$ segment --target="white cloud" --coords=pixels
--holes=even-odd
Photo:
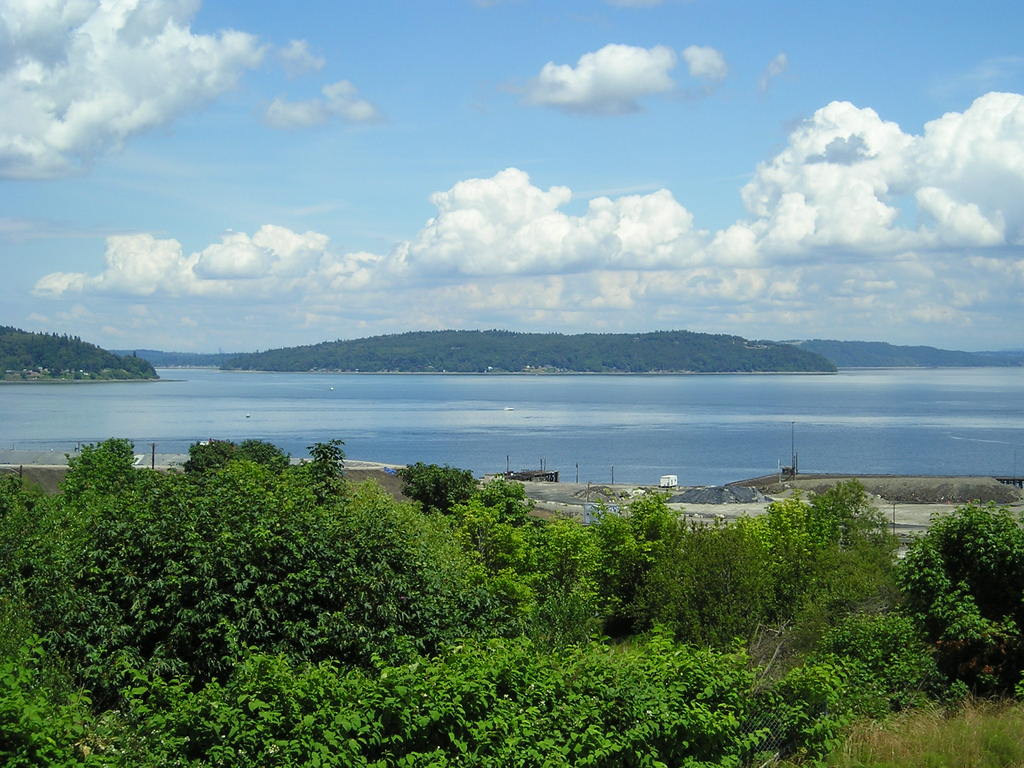
[[[360,97],[355,86],[346,79],[323,86],[321,91],[323,98],[304,101],[287,101],[279,98],[270,103],[265,113],[265,121],[274,128],[285,129],[310,127],[323,124],[334,118],[350,123],[372,122],[380,119],[380,113],[372,103]]]
[[[595,52],[582,54],[575,67],[548,62],[526,90],[527,103],[553,107],[569,111],[605,115],[614,115],[639,111],[639,98],[672,90],[674,85],[670,72],[676,65],[676,54],[667,46],[656,46],[650,49],[620,44],[609,44]]]
[[[769,63],[760,78],[758,84],[759,88],[762,92],[767,91],[773,80],[785,72],[788,68],[789,63],[787,54],[784,52],[779,52]]]
[[[787,147],[770,161],[761,164],[741,194],[754,220],[737,224],[730,237],[739,241],[743,227],[745,242],[755,241],[761,254],[784,260],[816,258],[817,249],[827,248],[865,255],[906,250],[1017,245],[1024,242],[1024,96],[992,93],[977,99],[964,113],[950,113],[925,125],[924,134],[915,136],[882,119],[872,109],[860,109],[847,102],[834,102],[819,110],[790,135]]]
[[[252,236],[242,233],[228,233],[219,241],[193,254],[185,254],[180,243],[173,239],[158,239],[148,234],[114,236],[107,238],[103,272],[93,276],[83,273],[53,273],[40,278],[33,291],[36,295],[48,297],[89,293],[127,296],[266,297],[276,294],[293,296],[295,292],[308,290],[309,286],[333,281],[348,262],[359,262],[359,254],[339,258],[327,253],[328,237],[316,232],[297,233],[283,227],[264,225]]]
[[[460,182],[447,191],[434,194],[430,199],[439,210],[413,240],[402,244],[395,250],[399,263],[415,271],[466,274],[566,273],[605,267],[652,268],[662,266],[684,266],[699,258],[700,234],[694,231],[692,215],[665,189],[646,195],[631,195],[612,200],[606,197],[593,198],[582,216],[571,216],[559,210],[573,197],[567,187],[552,187],[546,191],[531,184],[527,173],[511,167],[488,179],[472,179]]]
[[[252,35],[228,29],[213,35],[192,34],[188,23],[198,4],[187,0],[138,0],[134,2],[101,2],[97,0],[7,0],[0,8],[0,104],[0,176],[37,178],[63,176],[88,165],[94,158],[119,147],[134,134],[165,123],[233,88],[241,74],[259,63],[264,52]]]
[[[936,228],[940,239],[949,246],[961,245],[970,246],[998,245],[1005,240],[1005,228],[1001,211],[995,211],[991,220],[984,215],[976,203],[958,203],[945,190],[934,187],[922,187],[916,191],[915,196],[919,210],[928,214],[936,223]]]
[[[682,56],[688,67],[689,73],[693,78],[721,81],[728,75],[728,67],[722,53],[712,47],[691,45],[682,51]]]
[[[287,74],[293,77],[307,72],[320,70],[326,65],[326,60],[322,57],[314,55],[309,49],[307,40],[293,39],[285,46],[278,50],[278,55],[281,60]]]
[[[914,135],[869,110],[841,101],[824,106],[793,130],[781,151],[761,164],[741,192],[749,216],[717,232],[704,232],[668,190],[579,201],[567,212],[574,193],[565,186],[538,187],[523,170],[509,168],[489,178],[466,179],[430,197],[437,212],[411,237],[384,254],[334,252],[326,235],[266,225],[252,234],[230,232],[212,244],[187,254],[177,241],[136,234],[108,238],[104,268],[97,273],[55,272],[38,280],[36,295],[68,299],[100,293],[172,301],[164,322],[177,325],[182,314],[209,328],[214,307],[257,302],[283,328],[301,305],[301,322],[331,324],[368,333],[423,327],[607,328],[680,327],[782,338],[841,331],[845,337],[877,337],[879,326],[902,332],[904,340],[925,342],[922,324],[949,330],[949,344],[961,328],[1008,340],[1024,286],[1024,95],[988,93],[962,112],[945,114]]]
[[[979,216],[979,238],[988,239],[983,231],[991,227],[1005,229],[1005,243],[1017,245],[1024,244],[1024,95],[994,92],[979,97],[963,113],[951,112],[925,125],[924,135],[918,139],[913,159],[919,175],[918,187],[933,186],[943,190],[960,205],[976,205]]]

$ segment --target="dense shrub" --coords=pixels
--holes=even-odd
[[[931,695],[941,693],[943,677],[939,671],[932,650],[925,642],[919,627],[911,617],[898,613],[879,615],[850,615],[824,635],[815,655],[818,659],[835,661],[846,669],[848,706],[859,714],[880,717],[891,712],[925,704]]]
[[[442,514],[447,514],[455,505],[467,502],[477,490],[478,484],[472,472],[445,465],[427,464],[418,462],[398,470],[398,475],[403,481],[402,494],[421,503],[424,511]]]
[[[737,638],[750,641],[759,627],[802,625],[794,641],[803,650],[809,650],[820,635],[838,617],[858,608],[885,609],[897,600],[892,565],[894,542],[859,484],[849,482],[807,501],[797,497],[771,504],[764,515],[719,525],[685,525],[658,494],[644,496],[629,505],[626,517],[606,513],[593,528],[599,551],[596,577],[600,591],[606,631],[613,636],[629,635],[660,624],[671,628],[680,640],[723,647]]]
[[[72,688],[50,661],[38,640],[25,643],[9,656],[0,658],[0,763],[7,768],[65,767],[83,765],[119,765],[116,756],[110,748],[127,731],[112,713],[97,714],[93,712],[89,695]]]
[[[189,448],[189,457],[182,467],[187,473],[207,473],[223,468],[228,462],[240,460],[250,461],[277,472],[283,471],[289,464],[289,455],[273,444],[255,439],[247,439],[238,444],[227,440],[211,440],[192,444]]]
[[[951,678],[960,680],[980,693],[1008,692],[1013,690],[1024,669],[1024,530],[1017,515],[1002,507],[970,504],[961,507],[951,514],[933,518],[929,530],[912,543],[899,569],[900,581],[911,609],[918,615],[929,639],[936,644],[940,666]]]
[[[542,521],[532,515],[522,485],[499,480],[480,487],[468,472],[423,466],[421,503],[397,503],[373,483],[353,487],[344,479],[341,441],[310,445],[311,461],[291,467],[261,444],[183,475],[135,469],[131,443],[113,439],[72,456],[61,496],[43,497],[0,477],[0,757],[9,765],[386,766],[739,765],[782,755],[819,760],[854,715],[879,715],[915,704],[939,690],[945,674],[985,691],[1012,690],[1020,675],[1024,540],[1018,520],[1004,509],[969,506],[941,520],[911,548],[900,574],[910,613],[891,610],[901,599],[893,573],[893,539],[859,485],[846,483],[823,495],[774,503],[762,517],[708,526],[687,524],[657,493],[637,498],[623,515],[605,514],[590,528],[569,520]]]
[[[18,582],[52,648],[77,664],[83,680],[105,692],[117,687],[109,661],[121,652],[166,674],[189,675],[203,681],[228,672],[238,651],[249,646],[303,660],[331,659],[366,665],[375,655],[389,660],[432,649],[451,638],[474,635],[491,626],[491,601],[478,572],[453,540],[445,520],[424,517],[411,508],[397,504],[375,486],[367,486],[332,505],[319,504],[303,470],[279,475],[249,462],[234,462],[203,479],[141,471],[116,494],[89,493],[60,497],[38,523],[22,554]],[[59,537],[45,535],[59,528]]]
[[[160,765],[180,755],[201,765],[264,766],[382,766],[405,765],[460,766],[737,766],[755,755],[767,738],[770,728],[745,729],[756,718],[748,692],[754,675],[744,654],[703,651],[678,645],[658,636],[621,650],[592,645],[550,653],[523,639],[462,644],[433,659],[366,672],[341,670],[332,662],[297,668],[282,657],[253,656],[225,683],[214,683],[193,694],[166,684],[135,698],[142,732],[151,733],[152,756]],[[813,732],[822,717],[808,711],[791,723],[774,720],[774,726]],[[152,713],[158,713],[156,727],[145,726]]]

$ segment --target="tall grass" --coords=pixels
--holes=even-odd
[[[847,740],[832,753],[828,764],[837,768],[997,768],[1024,767],[1024,705],[1014,702],[969,701],[956,710],[931,709],[911,711],[883,722],[865,722],[854,728]]]

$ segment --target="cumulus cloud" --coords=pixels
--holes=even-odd
[[[672,90],[675,85],[670,73],[676,64],[676,54],[667,46],[656,46],[648,49],[623,44],[609,44],[597,51],[582,55],[575,66],[548,62],[528,87],[525,96],[528,103],[558,108],[568,111],[604,115],[616,115],[639,111],[639,98]]]
[[[35,283],[34,294],[46,297],[58,297],[68,294],[102,294],[143,297],[154,296],[241,297],[292,296],[318,285],[334,284],[345,275],[357,277],[366,259],[363,254],[334,255],[328,252],[328,236],[315,232],[297,233],[283,227],[266,224],[253,235],[231,232],[199,252],[187,254],[176,239],[158,239],[148,233],[107,237],[104,256],[105,268],[99,275],[60,272],[48,274]]]
[[[1018,94],[991,93],[979,98],[964,113],[950,113],[925,125],[923,135],[906,134],[896,123],[882,120],[874,110],[836,101],[822,108],[792,132],[785,148],[771,160],[759,165],[753,178],[741,191],[743,199],[754,220],[738,223],[729,236],[737,242],[755,243],[761,253],[784,259],[815,258],[817,249],[828,248],[863,254],[894,253],[905,250],[1024,245],[1024,97]]]
[[[95,157],[119,148],[131,135],[168,122],[233,88],[243,72],[259,64],[264,50],[252,35],[228,29],[214,35],[194,34],[188,24],[197,4],[183,0],[141,0],[119,3],[91,0],[9,0],[0,6],[0,115],[0,176],[40,178],[67,175],[89,164]]]
[[[285,46],[278,50],[278,55],[287,74],[293,77],[307,72],[320,70],[326,65],[326,60],[322,57],[314,55],[309,49],[307,41],[298,39],[293,39]]]
[[[396,248],[396,258],[402,266],[418,271],[468,275],[495,274],[562,273],[605,267],[651,268],[669,265],[681,268],[699,258],[701,233],[694,231],[692,215],[665,189],[646,195],[627,195],[614,200],[603,196],[590,200],[585,213],[576,217],[559,210],[573,197],[567,187],[552,187],[546,190],[534,186],[525,172],[511,167],[488,179],[469,179],[430,197],[438,212],[413,239]]]
[[[717,82],[725,79],[728,73],[728,67],[722,53],[712,47],[691,45],[682,51],[682,56],[688,67],[689,74],[693,77]]]
[[[511,167],[490,177],[466,179],[430,197],[436,211],[414,235],[383,254],[334,252],[326,235],[266,225],[252,234],[232,232],[190,254],[175,240],[135,234],[108,238],[104,266],[97,273],[57,272],[38,280],[36,295],[70,298],[106,293],[139,298],[196,297],[205,301],[176,307],[173,320],[230,300],[301,308],[309,322],[361,318],[363,332],[459,325],[576,328],[685,327],[791,339],[811,328],[841,330],[848,337],[878,335],[878,327],[914,329],[926,324],[1008,338],[1006,317],[1018,311],[1024,270],[1024,95],[992,92],[960,112],[945,114],[912,134],[872,110],[841,101],[825,105],[792,131],[780,152],[760,164],[741,192],[748,216],[720,230],[706,233],[668,190],[576,201],[567,186],[537,186],[524,171]]]
[[[788,68],[789,63],[787,54],[782,51],[771,60],[762,74],[758,82],[759,89],[763,92],[767,91],[773,80],[785,72]]]
[[[321,90],[322,98],[303,101],[289,101],[277,98],[268,107],[265,113],[265,120],[272,127],[281,129],[304,128],[323,124],[335,118],[348,123],[361,123],[372,122],[380,119],[380,113],[372,103],[360,97],[355,86],[346,79],[323,86]]]

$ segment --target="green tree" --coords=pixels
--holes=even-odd
[[[464,473],[455,484],[462,483],[466,489],[472,488],[474,496],[485,506],[495,510],[501,520],[514,525],[521,525],[526,522],[528,513],[533,509],[533,501],[527,497],[524,485],[520,482],[510,481],[500,477],[496,477],[479,487],[470,473],[467,477]],[[461,490],[453,494],[457,496],[462,494]],[[465,473],[465,469],[457,471]]]
[[[100,443],[83,445],[77,455],[68,455],[68,469],[61,486],[64,496],[70,499],[76,499],[90,492],[101,494],[113,494],[129,489],[137,478],[138,474],[134,469],[135,460],[133,443],[127,439],[112,438]]]
[[[614,637],[626,636],[651,627],[651,617],[644,612],[638,596],[643,592],[649,576],[660,560],[677,552],[684,528],[676,513],[667,507],[664,495],[648,494],[633,501],[627,508],[624,515],[609,513],[603,514],[593,530],[597,540],[599,557],[598,585],[605,622],[604,631]]]
[[[643,585],[637,592],[634,611],[644,624],[656,623],[671,629],[678,639],[697,644],[724,647],[739,639],[750,641],[759,626],[772,618],[774,584],[763,545],[744,526],[733,524],[709,524],[693,523],[676,541],[677,549],[654,563]]]
[[[246,460],[266,467],[278,473],[289,467],[289,455],[270,442],[256,439],[247,439],[238,444],[225,440],[213,440],[194,443],[189,448],[189,458],[182,467],[189,473],[207,473],[223,468],[229,461]]]
[[[183,465],[184,471],[188,473],[206,473],[215,471],[222,468],[235,457],[237,447],[232,441],[222,440],[210,440],[195,443],[189,446],[189,457]]]
[[[255,439],[246,439],[239,444],[236,453],[236,459],[247,460],[266,467],[271,470],[277,472],[284,471],[289,465],[289,455],[274,444],[267,441]]]
[[[600,554],[597,541],[592,531],[573,520],[559,519],[534,528],[533,545],[537,564],[535,586],[537,605],[537,618],[533,632],[539,639],[552,646],[584,642],[599,631],[600,601],[598,574]]]
[[[361,486],[343,499],[321,505],[316,491],[299,472],[274,473],[250,462],[232,462],[218,472],[204,476],[141,472],[134,486],[111,494],[90,493],[52,506],[49,515],[36,521],[10,570],[51,650],[75,663],[81,678],[107,702],[122,685],[117,659],[160,672],[206,680],[229,672],[237,655],[249,646],[310,661],[331,657],[347,663],[369,664],[374,657],[397,659],[418,651],[430,652],[449,639],[474,635],[496,624],[490,596],[475,567],[454,540],[446,519],[425,517],[407,505],[397,504],[375,484]]]
[[[478,484],[472,472],[446,465],[426,464],[418,462],[398,470],[398,475],[403,481],[402,493],[420,503],[426,512],[441,514],[448,514],[455,505],[467,502],[477,490]]]
[[[337,438],[322,442],[316,442],[308,447],[311,459],[309,463],[302,466],[308,477],[317,500],[321,503],[341,498],[345,492],[344,466],[345,454],[343,448],[345,442]]]
[[[885,612],[898,602],[893,565],[895,542],[859,484],[854,482],[841,484],[807,501],[797,496],[770,504],[764,515],[737,521],[754,546],[762,552],[764,573],[769,582],[767,592],[759,602],[762,612],[758,622],[774,627],[783,634],[784,644],[792,654],[811,651],[823,632],[852,611]]]

